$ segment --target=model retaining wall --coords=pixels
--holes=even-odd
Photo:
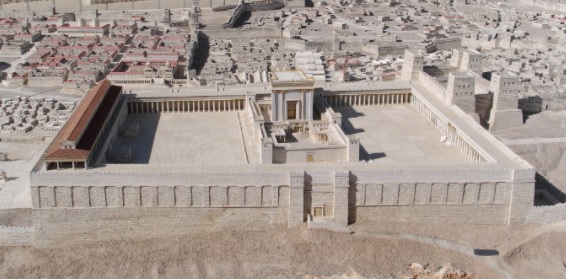
[[[541,206],[533,207],[530,211],[525,220],[525,223],[530,223],[545,224],[554,222],[566,219],[566,204],[562,203],[557,205],[547,206]]]
[[[137,239],[151,237],[171,236],[189,233],[234,230],[255,230],[282,227],[287,226],[287,208],[280,207],[264,208],[153,208],[138,207],[134,208],[109,208],[63,209],[37,209],[32,211],[33,223],[36,230],[34,245],[41,247],[53,246],[89,241],[129,239]]]

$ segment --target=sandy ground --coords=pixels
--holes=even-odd
[[[524,125],[496,132],[495,135],[499,138],[516,153],[536,168],[538,172],[547,179],[558,189],[566,194],[566,177],[564,173],[566,170],[566,111],[556,112],[550,111],[546,111],[529,117]]]
[[[46,249],[39,249],[28,247],[0,247],[0,278],[299,278],[305,275],[326,276],[345,273],[352,269],[362,276],[378,278],[390,277],[397,278],[408,272],[407,266],[413,262],[427,263],[437,267],[450,262],[453,266],[463,270],[471,270],[480,278],[502,278],[499,274],[476,257],[472,257],[459,252],[416,241],[376,236],[365,234],[342,234],[324,231],[307,230],[304,226],[300,228],[262,231],[228,232],[208,234],[196,234],[170,238],[123,241],[115,241]]]
[[[296,228],[259,231],[238,231],[203,234],[190,234],[174,237],[129,239],[126,235],[122,241],[95,242],[49,248],[19,247],[0,247],[0,278],[310,278],[310,276],[340,278],[401,278],[411,273],[407,265],[417,262],[436,270],[449,263],[455,268],[474,274],[474,278],[566,278],[566,221],[547,225],[472,225],[388,223],[356,224],[352,226],[354,234],[348,234],[306,229],[306,225]],[[21,226],[31,226],[30,209],[0,210],[0,225]]]
[[[298,228],[260,231],[223,232],[207,234],[192,234],[175,237],[99,242],[42,249],[30,247],[0,247],[0,278],[310,278],[310,276],[340,278],[402,278],[410,273],[408,266],[415,262],[427,265],[433,271],[449,263],[456,268],[473,274],[475,278],[566,278],[566,221],[558,225],[532,226],[488,226],[479,228],[453,225],[428,226],[404,224],[380,224],[381,230],[375,226],[354,226],[355,234],[348,234],[314,230],[309,230],[304,226]],[[490,256],[469,254],[478,247],[501,249],[501,254]],[[0,213],[0,219],[23,217],[27,212]],[[462,244],[451,242],[450,238],[456,239]],[[402,233],[408,231],[415,232],[410,235]]]
[[[518,279],[523,278],[527,279],[534,278],[566,278],[566,233],[562,232],[550,232],[537,237],[532,240],[518,246],[503,256],[504,262],[511,267],[513,277]]]

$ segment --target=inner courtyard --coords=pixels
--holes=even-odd
[[[134,114],[130,115],[129,123],[140,123],[139,136],[133,138],[121,137],[119,149],[130,148],[131,152],[131,163],[138,164],[148,164],[152,165],[159,164],[185,165],[190,164],[213,164],[217,163],[232,164],[247,163],[242,134],[237,112],[230,112],[169,113],[155,114]]]
[[[440,141],[441,136],[440,132],[409,104],[400,104],[398,105],[366,106],[342,107],[334,107],[333,110],[342,114],[344,133],[351,135],[357,135],[360,139],[360,160],[370,161],[381,164],[416,162],[465,162],[469,161],[457,150]]]

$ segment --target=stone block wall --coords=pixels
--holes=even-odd
[[[288,203],[289,190],[288,186],[278,186],[264,185],[262,186],[108,186],[104,187],[98,186],[38,186],[32,187],[32,197],[34,208],[40,209],[51,208],[103,208],[126,207],[286,207]]]
[[[290,174],[289,197],[289,207],[288,226],[290,227],[297,226],[303,223],[305,219],[304,216],[304,199],[305,177],[304,172],[293,172]]]
[[[361,207],[366,206],[397,205],[415,205],[415,206],[436,204],[437,205],[448,205],[465,204],[469,205],[486,204],[508,204],[509,192],[510,191],[508,183],[502,182],[466,183],[454,182],[456,183],[381,183],[359,184],[354,188],[356,205]]]
[[[28,246],[33,245],[34,230],[33,227],[20,227],[4,226],[0,226],[0,246]]]
[[[356,222],[409,222],[421,224],[447,223],[460,224],[464,223],[473,224],[507,224],[508,212],[508,206],[500,204],[478,204],[473,206],[467,205],[450,205],[431,204],[420,206],[398,206],[390,205],[367,207],[357,207],[355,212],[356,216]]]
[[[559,221],[566,219],[566,204],[562,203],[557,205],[547,206],[541,206],[533,207],[530,211],[525,220],[525,223],[546,224]]]
[[[325,217],[340,226],[355,222],[391,222],[503,224],[523,222],[531,210],[534,197],[534,170],[472,168],[468,167],[450,170],[434,167],[400,169],[314,170],[281,172],[260,176],[256,173],[211,173],[163,175],[159,176],[162,184],[147,178],[136,187],[131,182],[126,185],[127,173],[112,181],[112,174],[100,175],[106,179],[86,180],[82,174],[82,180],[94,184],[102,180],[101,185],[85,186],[73,186],[81,183],[65,178],[66,174],[57,174],[60,187],[52,185],[48,175],[43,174],[44,180],[32,176],[33,223],[36,230],[36,246],[46,246],[75,241],[118,239],[124,236],[145,237],[220,230],[262,229],[286,226],[291,227],[303,224],[308,213],[312,213],[312,206],[325,205]],[[175,175],[182,180],[189,181],[188,185],[170,185],[177,182]],[[123,186],[105,186],[111,182],[120,182]],[[257,181],[253,183],[250,179],[254,177]]]
[[[233,230],[268,229],[286,226],[287,214],[287,209],[282,207],[228,208],[193,207],[189,208],[172,207],[166,208],[124,207],[119,208],[47,209],[34,209],[32,213],[33,225],[36,229],[34,245],[41,247],[55,246],[80,242],[105,240],[134,239],[180,235],[181,234]],[[0,230],[0,242],[2,242],[2,230]]]

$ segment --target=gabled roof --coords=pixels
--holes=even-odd
[[[49,148],[47,149],[45,159],[49,160],[66,159],[86,159],[99,130],[100,122],[104,122],[108,116],[111,108],[119,95],[120,87],[116,87],[112,90],[110,81],[104,80],[92,88],[83,98],[54,140]],[[61,149],[61,143],[74,141],[76,149]],[[92,128],[98,131],[88,131]],[[107,95],[113,95],[108,98]],[[108,92],[112,91],[112,94]]]

